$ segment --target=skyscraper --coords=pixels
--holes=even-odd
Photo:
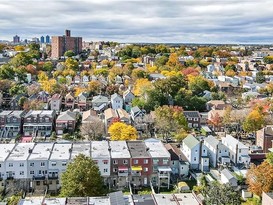
[[[66,30],[64,36],[54,36],[53,35],[51,44],[52,46],[52,52],[51,57],[54,58],[58,58],[62,56],[63,56],[66,51],[71,50],[76,54],[79,54],[82,50],[82,37],[71,37],[71,33],[70,30]]]
[[[50,42],[50,36],[48,34],[46,37],[46,43],[49,44]]]
[[[40,39],[40,43],[42,43],[42,45],[45,41],[45,40],[44,36],[41,36]]]
[[[13,42],[14,44],[19,43],[20,43],[20,37],[17,35],[16,34],[13,38]]]

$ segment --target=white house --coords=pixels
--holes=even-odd
[[[237,180],[235,176],[233,176],[231,172],[227,169],[223,169],[221,172],[221,183],[224,184],[229,184],[233,187],[237,187],[238,183],[237,185]]]
[[[109,177],[110,177],[110,157],[109,146],[107,141],[92,141],[91,144],[91,157],[95,162],[98,166],[102,177],[104,178],[105,182],[107,182]]]
[[[15,144],[0,144],[0,178],[2,179],[6,179],[6,169],[5,162],[7,158],[12,151],[15,146]]]
[[[239,164],[243,164],[246,166],[248,166],[250,162],[250,156],[248,155],[249,147],[248,147],[238,140],[230,135],[225,135],[227,136],[222,138],[222,143],[229,148],[229,155],[231,162],[232,162],[236,165]]]
[[[111,104],[112,108],[116,110],[116,109],[123,108],[123,98],[119,95],[116,93],[112,95],[111,96]]]
[[[217,139],[211,135],[204,139],[204,144],[207,148],[208,152],[208,156],[210,160],[210,163],[212,167],[217,167],[218,163],[222,164],[226,164],[230,162],[229,155],[229,148],[224,145]]]
[[[6,160],[5,166],[6,174],[6,179],[11,179],[15,178],[16,179],[26,179],[28,178],[27,167],[27,160],[30,153],[30,150],[32,150],[34,146],[34,143],[20,143],[16,145]]]
[[[184,154],[187,159],[187,160],[190,164],[190,168],[193,169],[199,169],[200,155],[200,141],[197,140],[194,136],[190,135],[189,135],[183,140],[181,150],[183,154]]]

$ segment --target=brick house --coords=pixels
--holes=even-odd
[[[256,136],[256,145],[262,147],[264,153],[268,153],[270,148],[272,148],[273,132],[273,127],[269,126],[264,127],[266,128],[262,128],[262,129],[257,131]]]
[[[73,132],[75,129],[76,125],[77,117],[76,113],[72,112],[68,110],[64,112],[63,112],[57,117],[56,122],[56,133],[59,135],[63,134],[65,131],[69,132]]]

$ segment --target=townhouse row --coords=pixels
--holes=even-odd
[[[134,187],[143,186],[148,186],[151,182],[154,186],[165,187],[169,187],[171,180],[171,174],[177,174],[183,176],[187,176],[189,171],[189,164],[178,157],[172,157],[173,153],[172,148],[165,147],[161,141],[154,139],[149,139],[145,141],[96,141],[80,143],[73,143],[69,142],[61,143],[29,143],[7,144],[0,144],[0,174],[2,182],[2,186],[12,185],[13,186],[20,186],[19,188],[29,190],[27,189],[43,190],[47,187],[49,192],[56,192],[61,186],[60,176],[66,170],[68,163],[72,161],[77,155],[82,154],[92,158],[98,166],[105,183],[110,187],[121,188],[127,186],[130,182]]]

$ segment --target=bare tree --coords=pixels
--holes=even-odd
[[[82,136],[86,137],[90,140],[96,140],[100,137],[102,137],[105,133],[104,127],[104,123],[98,118],[94,118],[90,120],[82,123],[82,125],[80,129],[81,133]]]

